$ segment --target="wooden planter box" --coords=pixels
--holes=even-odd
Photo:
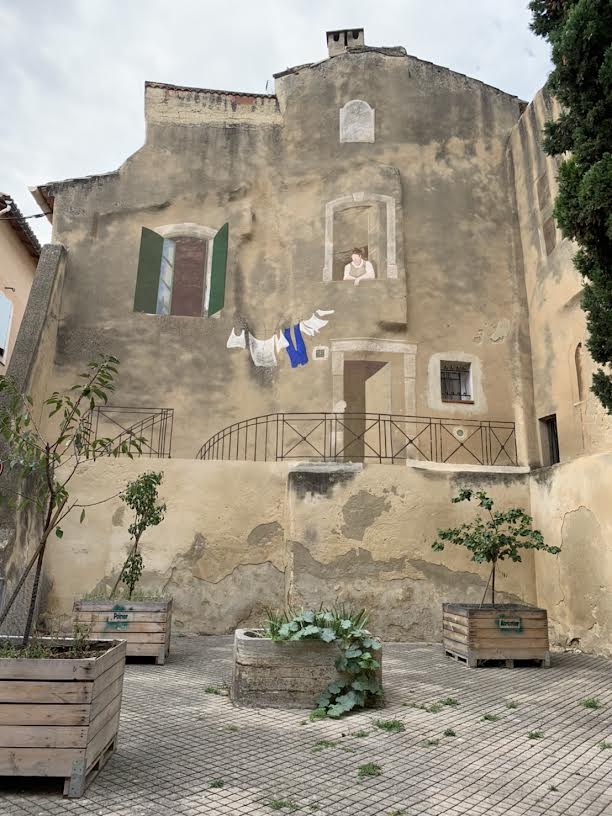
[[[340,652],[337,644],[311,640],[288,642],[278,642],[265,638],[249,636],[249,630],[239,629],[235,631],[233,672],[231,691],[231,699],[235,704],[261,707],[312,708],[316,697],[323,692],[329,683],[338,678],[335,661]],[[378,671],[379,681],[382,687],[382,650],[376,651],[376,658],[381,663],[381,667]]]
[[[170,650],[172,601],[97,601],[81,600],[75,602],[73,611],[75,623],[90,626],[90,638],[115,638],[127,641],[127,656],[153,656],[157,665],[163,665]]]
[[[521,605],[505,604],[443,604],[443,643],[446,654],[466,663],[468,667],[477,667],[482,660],[504,660],[509,668],[514,666],[514,661],[537,660],[544,667],[550,666],[547,612],[543,609]]]
[[[94,657],[78,659],[62,658],[38,659],[0,658],[0,776],[64,777],[64,796],[79,797],[115,750],[120,717],[126,645],[121,641],[105,641],[108,649]],[[59,641],[45,638],[48,642],[70,644],[70,639]]]

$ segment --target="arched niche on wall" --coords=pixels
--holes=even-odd
[[[323,281],[343,280],[344,265],[350,262],[351,251],[357,247],[374,266],[376,278],[383,279],[394,279],[398,277],[396,238],[396,199],[391,196],[367,192],[355,192],[327,202],[325,209],[325,255],[323,273]]]
[[[358,142],[373,143],[375,140],[375,110],[364,100],[355,99],[347,102],[339,111],[339,138],[341,143],[353,143]]]

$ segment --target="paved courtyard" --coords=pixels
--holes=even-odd
[[[166,667],[131,663],[126,671],[119,749],[81,800],[63,800],[59,780],[0,780],[0,815],[5,816],[44,816],[60,814],[87,816],[209,816],[289,814],[417,816],[453,816],[566,814],[570,816],[612,815],[612,661],[578,654],[554,655],[552,669],[468,669],[443,656],[440,645],[390,644],[384,648],[384,678],[387,700],[385,711],[360,713],[338,721],[309,722],[308,712],[236,709],[226,696],[210,692],[228,684],[231,669],[232,639],[227,637],[186,637],[174,639],[174,650]],[[404,731],[388,732],[373,724],[380,718],[401,720]],[[371,762],[380,767],[379,776],[359,778],[358,768]],[[599,700],[603,707],[591,710],[580,704],[589,697]],[[458,705],[438,704],[452,697]]]

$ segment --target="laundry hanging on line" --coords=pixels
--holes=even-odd
[[[294,329],[295,343],[291,336],[291,328],[284,329],[283,333],[287,342],[286,350],[290,361],[291,367],[294,368],[308,363],[308,357],[305,345],[300,328],[300,324],[295,324]]]
[[[244,328],[238,336],[235,332],[233,327],[231,333],[227,341],[226,346],[228,348],[246,348],[245,333]]]

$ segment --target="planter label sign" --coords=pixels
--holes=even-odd
[[[512,633],[519,633],[523,631],[522,620],[520,617],[508,617],[503,615],[497,616],[497,626],[500,631]]]

